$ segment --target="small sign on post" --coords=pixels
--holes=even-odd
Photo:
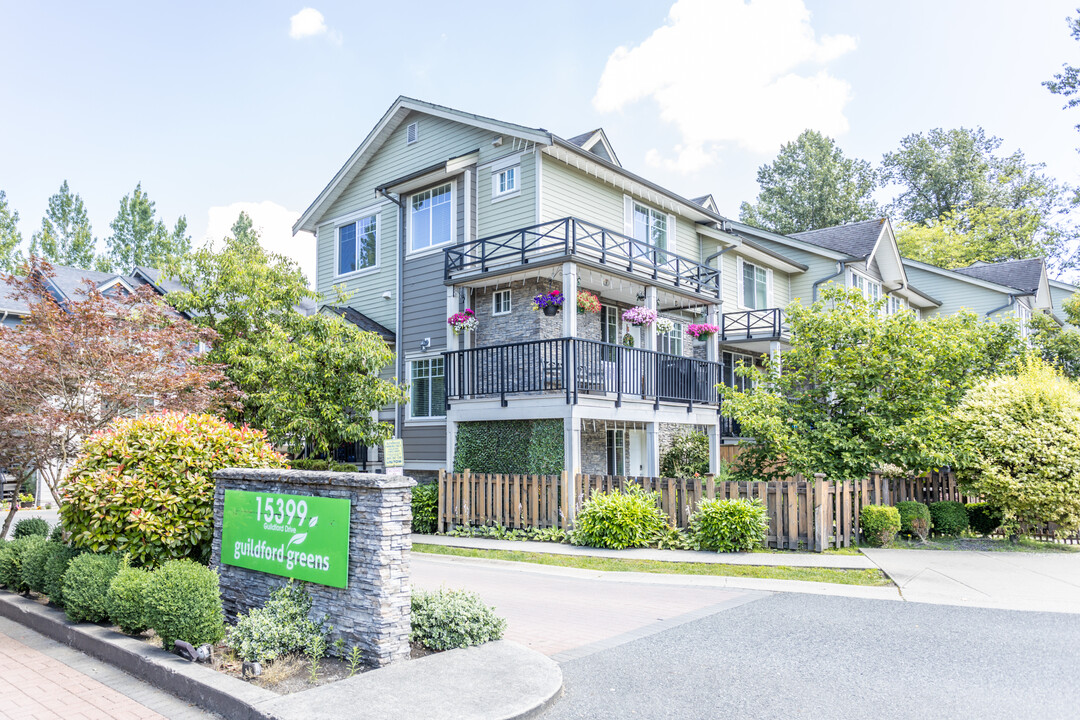
[[[403,475],[404,460],[403,449],[403,441],[399,438],[386,440],[383,447],[384,459],[384,465],[387,475],[395,476],[399,476]]]

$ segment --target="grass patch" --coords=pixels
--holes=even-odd
[[[953,551],[1008,552],[1041,553],[1073,553],[1080,552],[1080,546],[1033,540],[1027,537],[1014,541],[1002,538],[964,537],[953,537],[951,538],[929,538],[926,543],[898,538],[889,548]]]
[[[887,586],[892,584],[883,573],[875,569],[866,570],[720,564],[668,562],[633,559],[619,559],[499,550],[484,550],[415,543],[412,547],[415,552],[444,555],[490,559],[612,572],[638,572],[668,574],[743,577],[822,582],[852,585]]]

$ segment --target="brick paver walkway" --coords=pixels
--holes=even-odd
[[[195,720],[213,717],[112,667],[42,636],[16,623],[0,618],[0,720],[138,720],[142,719]]]
[[[567,576],[565,569],[551,569],[526,563],[484,564],[461,559],[414,553],[411,560],[413,585],[422,589],[463,588],[476,592],[509,622],[505,638],[518,642],[561,661],[579,657],[703,617],[732,606],[764,597],[760,592],[718,588],[605,581],[584,571],[580,577]]]

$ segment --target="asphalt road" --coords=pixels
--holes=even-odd
[[[1080,718],[1080,616],[1027,612],[780,593],[562,664],[566,692],[544,716],[544,720],[579,718],[816,718],[1038,718]]]

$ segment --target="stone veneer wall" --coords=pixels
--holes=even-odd
[[[313,601],[312,617],[328,616],[333,629],[328,642],[343,639],[346,647],[360,646],[365,664],[380,666],[408,659],[410,623],[411,488],[416,484],[411,478],[364,473],[343,473],[285,470],[225,469],[215,473],[214,533],[211,564],[218,569],[225,614],[231,621],[239,613],[264,604],[272,592],[289,582],[288,578],[220,563],[224,491],[228,489],[350,499],[351,505],[348,588],[342,589],[312,583],[307,586]]]
[[[671,448],[674,438],[678,435],[696,430],[703,432],[707,434],[707,427],[699,425],[680,423],[660,423],[658,428],[660,457]]]
[[[555,290],[561,290],[561,279],[550,285],[547,280],[528,279],[524,281],[515,281],[506,286],[481,288],[474,291],[472,308],[478,321],[478,327],[474,334],[474,347],[479,347],[537,340],[553,339],[562,337],[563,320],[561,313],[570,310],[576,311],[576,304],[565,300],[561,311],[553,316],[547,316],[541,310],[532,310],[532,299],[537,295]],[[493,316],[493,295],[496,291],[511,289],[511,312],[506,315]]]

